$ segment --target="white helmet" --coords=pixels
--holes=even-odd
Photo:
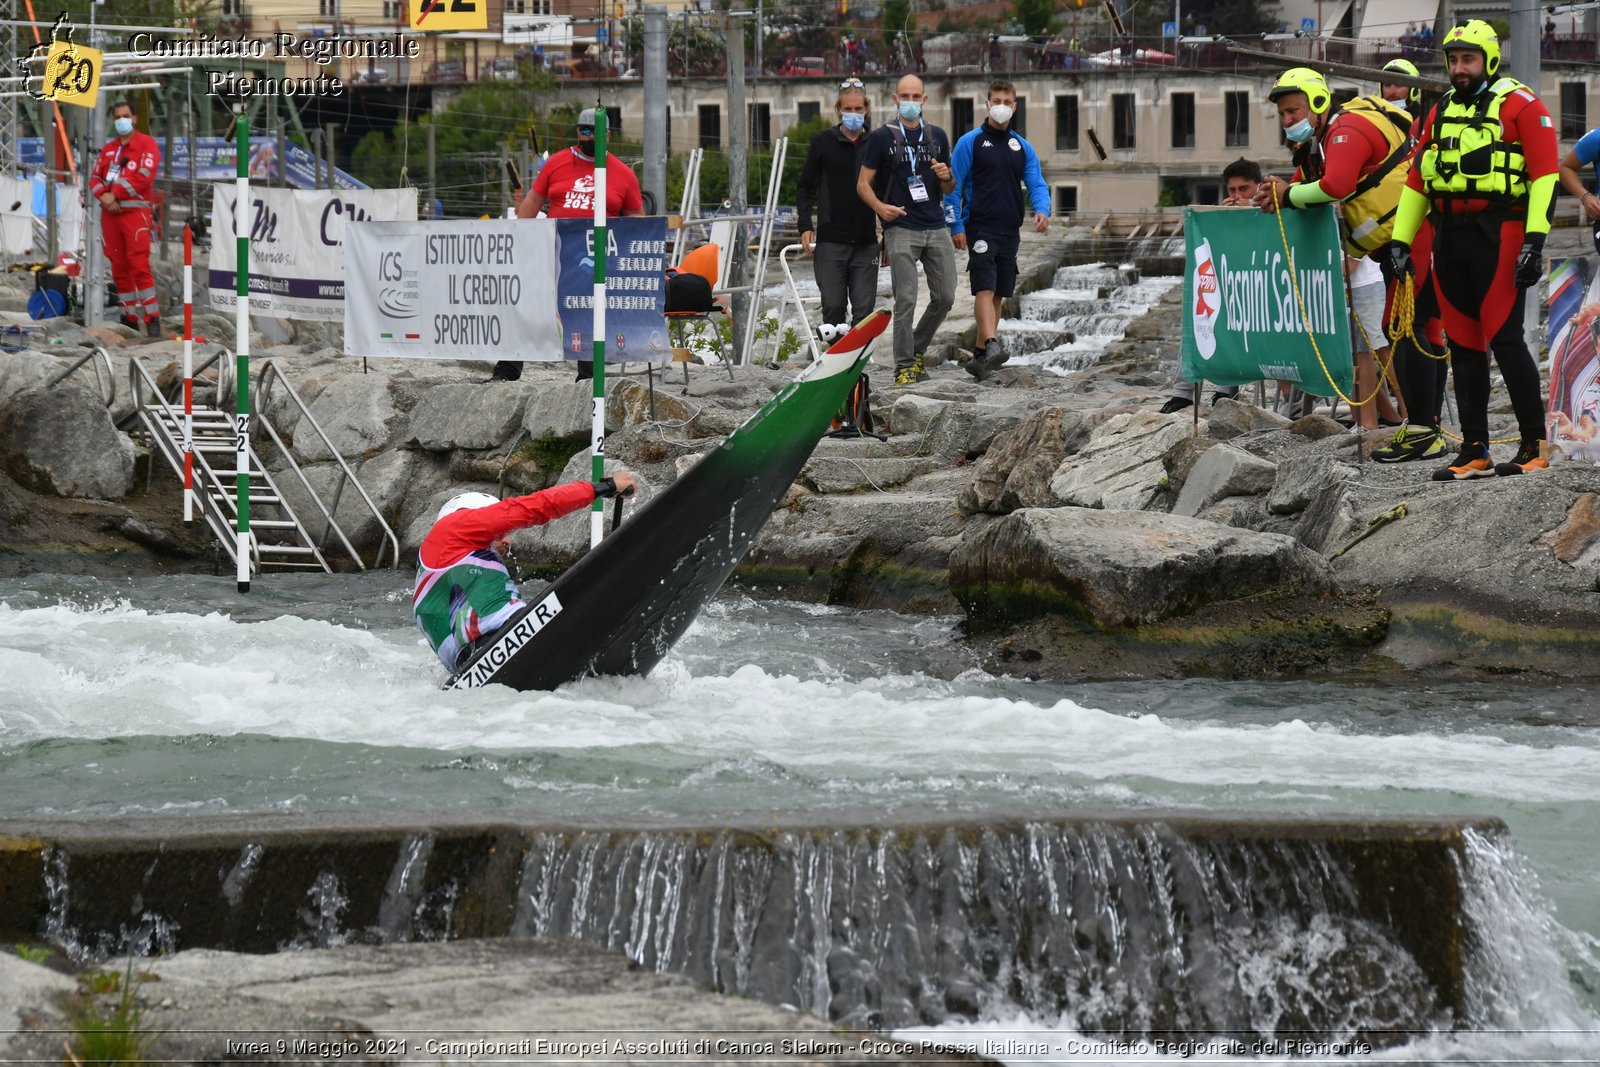
[[[500,503],[494,496],[480,492],[468,492],[451,498],[443,504],[436,516],[436,522],[451,513],[461,510],[480,508]]]

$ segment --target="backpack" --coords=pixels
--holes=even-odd
[[[881,168],[874,177],[873,190],[878,199],[888,204],[889,179],[897,173],[898,163],[904,158],[906,142],[899,125],[886,123],[883,128],[889,130],[892,138],[891,159],[892,165]],[[950,147],[942,130],[924,122],[923,128],[928,132],[924,135],[934,160],[948,164],[950,160]],[[936,186],[929,192],[937,197],[938,190]]]
[[[862,374],[858,379],[831,423],[832,428],[825,436],[839,438],[874,437],[880,440],[886,440],[885,435],[876,432],[870,405],[870,387],[868,375]]]
[[[668,275],[665,290],[665,314],[701,314],[715,310],[711,283],[699,273],[677,272]]]

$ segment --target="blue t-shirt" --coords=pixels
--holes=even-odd
[[[933,170],[934,161],[948,164],[950,155],[948,140],[941,129],[924,122],[916,128],[905,128],[896,122],[878,128],[870,136],[861,154],[861,166],[876,171],[874,183],[880,199],[885,203],[905,208],[907,213],[884,226],[920,230],[943,229],[946,225],[943,203],[943,186]],[[913,173],[921,178],[925,195],[920,201],[914,197],[910,182]]]
[[[1588,132],[1579,139],[1574,148],[1574,152],[1581,165],[1594,165],[1600,158],[1600,127]],[[1591,185],[1600,191],[1600,181],[1591,181]]]

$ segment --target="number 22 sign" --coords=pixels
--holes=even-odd
[[[418,31],[486,30],[488,26],[488,0],[409,0],[409,15],[411,28]]]
[[[103,62],[103,51],[67,41],[55,41],[50,46],[43,79],[44,97],[58,102],[93,108],[96,104]]]

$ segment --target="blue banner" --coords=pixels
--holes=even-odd
[[[237,143],[231,138],[198,136],[195,140],[195,158],[192,174],[187,138],[173,137],[171,144],[171,172],[174,181],[233,182],[236,178]],[[284,143],[285,159],[279,161],[276,135],[250,138],[251,150],[248,171],[252,179],[276,182],[282,174],[290,186],[302,189],[321,188],[316,177],[316,158],[308,151],[289,140]],[[37,137],[19,138],[19,165],[25,169],[41,169],[44,165],[43,140]],[[366,189],[370,187],[335,167],[332,184],[335,189]],[[158,138],[158,142],[166,152],[165,140]]]
[[[670,360],[671,348],[664,315],[667,245],[665,216],[615,218],[607,220],[606,302],[607,362],[664,362]],[[591,220],[564,218],[558,222],[558,312],[562,326],[562,351],[566,360],[589,360],[593,353],[594,229]]]

